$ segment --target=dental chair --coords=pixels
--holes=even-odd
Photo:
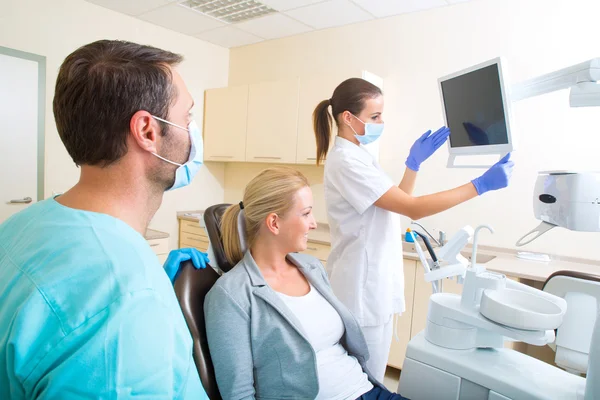
[[[205,226],[210,242],[210,247],[212,250],[212,254],[209,253],[209,258],[214,257],[214,260],[210,259],[223,273],[227,272],[235,266],[229,263],[225,255],[222,239],[221,226],[221,219],[226,210],[231,204],[222,203],[224,204],[218,204],[207,208],[204,213],[204,220]]]
[[[222,273],[228,272],[234,267],[227,260],[225,255],[221,232],[221,218],[230,204],[217,204],[206,209],[204,213],[204,223],[209,239],[209,256],[211,263],[216,264],[217,268],[208,266],[204,269],[196,270],[190,261],[184,262],[179,275],[174,284],[174,288],[185,318],[193,339],[193,354],[195,363],[199,373],[202,384],[210,400],[221,400],[209,350],[206,333],[203,305],[207,294]]]
[[[556,331],[556,341],[550,345],[555,351],[555,364],[568,372],[577,375],[586,374],[589,364],[590,347],[598,312],[598,303],[600,299],[600,276],[570,271],[558,271],[550,276],[544,284],[543,291],[565,299],[567,303],[567,309],[562,323]]]
[[[182,264],[181,271],[174,284],[174,289],[184,315],[187,324],[193,339],[193,356],[203,386],[210,400],[221,400],[207,341],[203,306],[206,295],[220,276],[212,267],[208,266],[203,269],[196,270],[191,261],[187,261]]]

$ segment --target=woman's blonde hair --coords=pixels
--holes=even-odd
[[[251,180],[246,187],[242,201],[243,207],[243,216],[245,224],[245,230],[244,235],[248,248],[251,248],[255,241],[261,226],[269,214],[274,213],[282,217],[293,207],[295,194],[302,188],[309,186],[308,181],[304,175],[295,169],[284,167],[274,167],[264,170]],[[228,261],[233,265],[237,264],[243,257],[238,228],[238,219],[241,209],[241,204],[234,204],[227,209],[223,215],[221,222],[221,228],[225,254]]]

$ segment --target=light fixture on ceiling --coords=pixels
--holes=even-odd
[[[258,1],[254,0],[187,0],[180,3],[180,5],[202,13],[227,23],[236,23],[256,18],[276,12],[277,11]]]

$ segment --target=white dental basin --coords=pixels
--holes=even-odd
[[[481,300],[480,309],[480,313],[487,318],[493,321],[512,328],[528,330],[552,330],[558,328],[562,323],[566,308],[562,308],[557,304],[541,296],[532,293],[519,290],[505,288],[500,290],[484,290]]]

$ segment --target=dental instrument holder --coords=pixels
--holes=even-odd
[[[499,324],[483,316],[480,312],[482,297],[485,290],[500,290],[509,289],[527,292],[557,303],[566,310],[566,305],[564,300],[518,282],[506,279],[505,275],[488,271],[483,265],[478,265],[476,261],[478,245],[478,234],[481,229],[487,229],[493,233],[493,229],[486,225],[482,225],[473,230],[470,226],[466,226],[450,239],[437,253],[438,259],[451,264],[441,268],[433,269],[434,261],[427,259],[419,243],[415,239],[415,248],[425,270],[424,280],[432,283],[433,294],[430,299],[428,318],[424,337],[431,343],[450,349],[501,348],[505,339],[524,342],[530,344],[540,346],[554,341],[554,330],[523,330]],[[457,277],[458,282],[463,284],[463,292],[461,296],[453,294],[441,293],[441,279]],[[473,236],[473,246],[470,267],[467,260],[459,253],[469,241]]]
[[[458,283],[462,283],[468,262],[466,258],[459,254],[461,250],[468,242],[473,231],[469,226],[466,226],[445,245],[440,249],[439,254],[443,254],[443,257],[439,256],[437,257],[426,237],[418,232],[412,231],[410,233],[413,237],[416,251],[423,266],[425,271],[424,277],[426,281],[431,283],[433,293],[437,293],[441,292],[441,285],[442,279],[447,278],[457,277]],[[427,247],[432,259],[427,259],[419,243],[416,239],[416,234],[422,237]],[[440,269],[440,260],[449,261],[450,264]]]

